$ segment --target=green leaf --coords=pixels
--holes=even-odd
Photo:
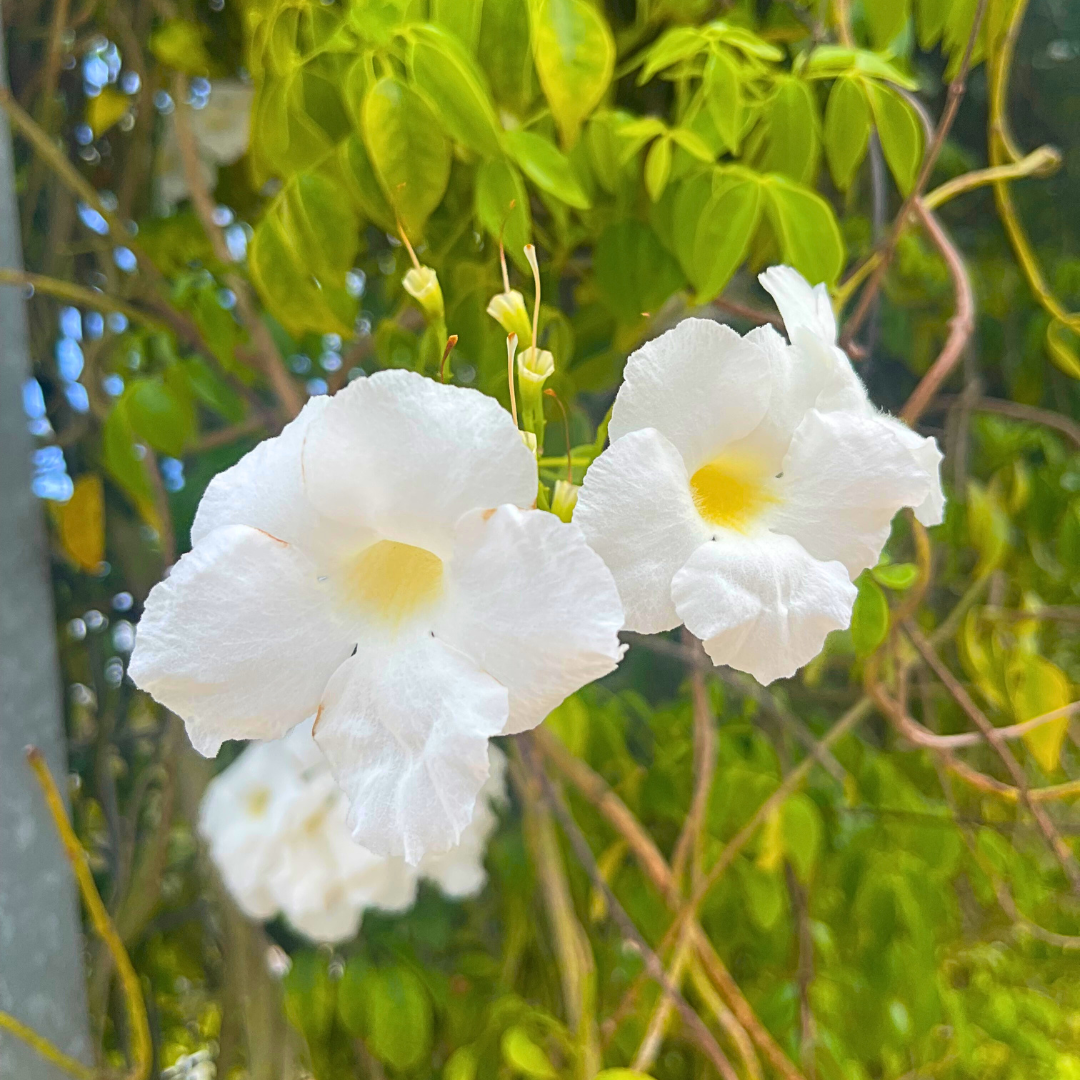
[[[749,57],[764,61],[777,62],[783,59],[784,55],[783,51],[744,27],[724,20],[715,20],[706,26],[706,35],[714,41],[721,41],[737,49]]]
[[[515,1025],[507,1029],[503,1034],[501,1041],[501,1049],[504,1062],[517,1073],[538,1080],[554,1080],[558,1075],[545,1053],[530,1037],[524,1028]]]
[[[508,253],[524,268],[528,267],[522,250],[531,239],[532,226],[528,195],[521,174],[509,160],[501,158],[483,163],[477,171],[475,185],[475,207],[477,216],[488,233],[497,241],[501,239]]]
[[[884,155],[902,194],[907,195],[914,185],[923,156],[924,136],[922,126],[909,103],[893,90],[880,84],[869,82],[868,87],[869,97]]]
[[[505,145],[526,176],[542,190],[554,196],[570,206],[580,209],[588,209],[591,203],[577,180],[569,160],[551,141],[536,133],[517,129],[504,134]]]
[[[535,80],[530,31],[530,5],[519,0],[484,0],[481,22],[478,54],[484,58],[483,67],[492,85],[494,96],[499,103],[519,116],[525,115],[535,96]]]
[[[182,398],[158,376],[140,378],[129,383],[124,395],[128,418],[135,434],[157,451],[173,457],[180,457],[195,433],[195,419],[190,403]]]
[[[823,828],[818,807],[810,797],[800,792],[789,797],[781,806],[781,831],[785,855],[791,863],[799,880],[805,884],[809,879],[819,856],[823,837]]]
[[[701,30],[694,27],[681,26],[668,29],[649,47],[644,64],[637,80],[638,85],[643,85],[661,71],[693,56],[705,47],[708,40]]]
[[[539,0],[534,18],[533,31],[534,60],[542,88],[550,106],[564,146],[569,147],[575,142],[582,122],[601,101],[613,75],[615,56],[615,44],[606,20],[595,7],[583,0]]]
[[[967,493],[967,528],[969,540],[980,554],[974,572],[975,578],[982,578],[1001,564],[1008,550],[1010,527],[1008,515],[995,492],[975,481],[969,481]]]
[[[304,951],[293,955],[291,968],[283,979],[286,1010],[290,1021],[304,1035],[313,1051],[326,1045],[333,1029],[336,1012],[336,988],[329,976],[326,961],[318,952]]]
[[[885,639],[889,627],[890,611],[885,595],[868,572],[863,572],[857,580],[858,592],[853,608],[850,631],[856,655],[864,659],[875,651]]]
[[[482,13],[485,7],[484,0],[431,0],[431,20],[455,35],[471,54],[475,53],[479,38]]]
[[[1023,722],[1067,706],[1072,702],[1072,684],[1067,675],[1054,663],[1036,654],[1017,651],[1006,669],[1006,683],[1012,708],[1017,722]],[[1068,715],[1036,727],[1022,736],[1026,745],[1045,773],[1051,773],[1059,767],[1062,746],[1069,727]]]
[[[160,532],[163,526],[154,501],[154,492],[147,469],[135,448],[136,436],[127,413],[126,402],[123,396],[114,406],[106,418],[102,432],[102,461],[107,472],[133,503],[145,522]]]
[[[396,211],[407,233],[415,238],[421,236],[428,217],[441,200],[448,182],[451,156],[450,145],[438,120],[425,100],[413,89],[397,78],[388,76],[381,79],[367,92],[362,108],[362,131],[365,145],[375,173],[390,204]]]
[[[319,171],[299,174],[285,185],[257,225],[249,250],[249,272],[268,310],[295,337],[307,332],[352,334],[357,304],[345,289],[345,274],[352,267],[358,245],[358,220],[345,182]]]
[[[604,302],[622,322],[635,323],[644,313],[655,313],[683,283],[683,276],[674,258],[664,248],[651,228],[633,219],[623,219],[613,223],[599,236],[593,255],[593,261],[596,285]]]
[[[202,403],[219,414],[229,423],[237,423],[243,419],[247,410],[245,401],[230,385],[217,376],[211,368],[200,358],[191,357],[179,361],[179,368],[183,373],[192,392]]]
[[[875,49],[883,50],[888,47],[904,28],[910,15],[911,0],[863,0],[863,11],[871,41]],[[945,7],[943,0],[937,0],[939,7]]]
[[[663,192],[670,174],[672,153],[672,143],[670,137],[666,134],[654,140],[646,157],[644,175],[646,189],[650,198],[654,202],[658,201]]]
[[[684,272],[693,281],[695,276],[694,265],[695,246],[699,224],[706,205],[714,194],[713,171],[701,170],[690,175],[677,186],[671,210],[669,241]],[[661,206],[665,205],[671,197],[670,191]]]
[[[670,132],[670,138],[680,147],[702,162],[711,163],[715,156],[704,140],[692,130],[684,127],[675,127]]]
[[[739,884],[742,891],[747,913],[752,924],[762,931],[768,931],[774,928],[783,913],[785,905],[785,891],[782,875],[761,868],[744,860],[738,863]]]
[[[918,577],[918,569],[916,565],[911,563],[899,563],[895,564],[885,564],[874,567],[871,572],[878,583],[894,591],[905,591],[915,583]]]
[[[394,211],[384,194],[373,168],[362,139],[354,134],[340,144],[337,151],[338,162],[345,185],[363,217],[385,232],[393,233],[396,229]]]
[[[690,276],[696,288],[699,302],[705,302],[719,294],[745,258],[760,219],[764,202],[762,186],[755,178],[737,179],[721,186],[705,205],[696,226]]]
[[[831,206],[814,191],[773,173],[766,184],[767,208],[774,232],[780,244],[783,260],[797,269],[812,285],[821,282],[831,285],[839,275],[844,263],[845,251],[840,229]]]
[[[812,78],[832,78],[848,72],[858,73],[889,82],[908,90],[918,90],[918,82],[907,76],[882,56],[868,50],[850,48],[845,46],[824,44],[817,47],[810,55],[805,68],[806,74]]]
[[[928,51],[941,39],[951,5],[940,0],[916,0],[916,22],[919,46],[923,51]]]
[[[163,23],[150,35],[149,48],[155,59],[166,66],[193,76],[205,76],[210,74],[213,63],[204,43],[204,30],[196,21],[175,18]]]
[[[478,1069],[478,1054],[471,1046],[463,1046],[456,1049],[447,1060],[442,1073],[442,1080],[476,1080]]]
[[[706,103],[711,119],[725,145],[733,153],[738,150],[742,132],[744,107],[742,99],[741,74],[737,62],[727,49],[719,48],[712,51],[705,65],[702,85]]]
[[[762,171],[781,173],[800,183],[811,183],[816,176],[820,152],[820,122],[817,105],[812,87],[806,82],[793,76],[778,79],[776,91],[765,107],[763,116],[768,132],[768,148],[762,163]]]
[[[365,1024],[367,1045],[374,1056],[396,1069],[403,1070],[413,1067],[430,1056],[433,1019],[430,998],[419,977],[409,968],[398,965],[393,967],[367,970],[363,985],[366,992]]]
[[[421,25],[413,28],[410,61],[413,80],[435,106],[452,138],[487,157],[499,154],[499,133],[501,129],[483,74],[453,34],[436,26]]]
[[[863,80],[856,77],[844,75],[837,78],[832,85],[826,108],[824,128],[824,141],[827,160],[834,181],[840,190],[847,190],[867,150],[871,128],[871,113]]]

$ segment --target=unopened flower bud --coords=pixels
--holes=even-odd
[[[426,266],[419,266],[410,269],[404,276],[403,287],[418,303],[429,320],[437,321],[444,319],[444,300],[435,270]]]
[[[487,308],[487,313],[497,321],[508,334],[516,334],[519,342],[528,342],[531,336],[531,326],[523,295],[518,291],[513,289],[494,295]]]
[[[565,522],[570,522],[578,497],[580,487],[566,480],[559,480],[555,482],[553,496],[551,502],[551,512]]]
[[[521,411],[523,426],[536,435],[538,442],[542,445],[544,425],[543,389],[545,381],[554,373],[554,360],[551,352],[530,346],[519,353],[516,358]]]

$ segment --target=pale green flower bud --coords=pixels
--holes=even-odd
[[[503,328],[508,333],[516,334],[519,342],[529,341],[531,337],[531,325],[523,296],[518,290],[510,290],[493,296],[486,310]]]
[[[551,512],[565,522],[570,522],[578,497],[580,487],[568,481],[559,480],[555,482],[553,495],[551,503]]]
[[[444,319],[444,300],[435,270],[425,265],[409,269],[403,280],[403,287],[418,303],[429,320],[440,321]]]
[[[551,352],[530,346],[519,353],[516,359],[521,410],[523,426],[536,435],[538,443],[542,446],[544,427],[543,390],[545,381],[554,373],[554,360]]]

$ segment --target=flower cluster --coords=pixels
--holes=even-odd
[[[210,756],[229,738],[279,739],[305,719],[349,803],[347,825],[362,854],[327,853],[364,882],[363,860],[379,860],[379,887],[361,883],[337,916],[346,925],[363,906],[406,904],[416,882],[408,870],[469,840],[478,794],[490,774],[488,739],[535,728],[565,697],[617,666],[621,628],[652,634],[685,623],[715,662],[747,671],[764,683],[792,674],[820,651],[828,632],[850,624],[858,573],[877,562],[898,509],[910,506],[924,525],[940,523],[943,507],[937,445],[875,409],[837,340],[835,319],[824,286],[811,287],[790,267],[773,267],[760,278],[781,311],[788,340],[767,325],[741,337],[722,324],[689,318],[631,355],[609,422],[610,446],[590,466],[580,490],[565,481],[552,497],[538,479],[536,449],[543,447],[543,385],[555,364],[537,345],[540,275],[530,246],[536,294],[532,321],[509,283],[488,309],[508,330],[511,403],[517,333],[528,331],[532,344],[517,359],[525,432],[493,398],[402,371],[384,371],[308,403],[299,417],[209,484],[192,528],[193,548],[149,595],[130,669],[135,682],[183,717],[195,748]],[[244,755],[254,784],[264,769],[286,787],[297,769],[265,745]],[[416,265],[409,290],[441,320],[443,307],[434,271]],[[305,901],[270,892],[245,901],[251,911],[282,907],[296,921]],[[308,853],[291,870],[297,890],[318,889]],[[324,776],[304,789],[317,813],[334,792]],[[383,857],[401,857],[399,882]],[[255,842],[235,863],[260,858]]]
[[[224,884],[240,908],[254,918],[266,920],[281,912],[293,927],[316,942],[338,942],[355,936],[366,908],[400,912],[413,904],[421,877],[434,882],[447,895],[459,899],[478,893],[486,879],[483,861],[485,846],[498,821],[492,804],[505,799],[505,757],[494,745],[489,750],[490,772],[477,800],[476,809],[457,846],[444,854],[426,856],[415,868],[397,856],[378,856],[353,842],[347,822],[347,801],[332,777],[328,762],[311,736],[311,723],[298,725],[283,739],[252,744],[210,784],[201,805],[199,827]]]
[[[685,624],[702,642],[712,660],[750,673],[763,683],[791,675],[820,651],[829,632],[849,626],[856,590],[852,579],[878,561],[897,510],[912,506],[924,526],[941,522],[943,501],[938,470],[941,454],[935,443],[875,409],[837,341],[835,320],[824,285],[813,289],[790,267],[773,267],[760,277],[782,314],[790,343],[767,324],[741,337],[724,325],[690,318],[630,356],[609,423],[610,446],[589,468],[574,518],[615,576],[630,630],[651,634]]]

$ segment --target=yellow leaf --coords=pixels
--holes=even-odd
[[[172,19],[161,26],[150,37],[150,50],[158,61],[167,66],[190,75],[205,76],[209,74],[212,62],[204,44],[202,28],[194,22],[181,19]]]
[[[1070,704],[1072,688],[1069,677],[1049,660],[1035,654],[1021,652],[1014,655],[1007,670],[1007,681],[1012,708],[1017,722],[1023,722],[1056,710]],[[1045,772],[1050,773],[1058,768],[1062,745],[1069,726],[1069,718],[1064,716],[1059,719],[1047,722],[1024,734],[1023,738],[1029,750]]]
[[[778,869],[782,864],[785,853],[785,846],[783,830],[783,821],[781,811],[778,807],[766,819],[761,847],[757,860],[758,868],[767,872],[772,872]]]
[[[107,131],[127,113],[131,104],[131,99],[126,95],[109,87],[104,87],[98,96],[88,99],[86,107],[86,120],[93,132],[95,138]]]
[[[84,474],[75,481],[73,494],[67,502],[50,504],[61,544],[65,553],[78,568],[88,573],[96,572],[104,557],[104,511],[102,482],[97,474]]]
[[[1010,525],[1008,516],[996,492],[972,480],[968,485],[967,497],[967,524],[969,539],[979,552],[979,559],[974,571],[975,578],[981,578],[993,571],[1003,560],[1008,550]]]

